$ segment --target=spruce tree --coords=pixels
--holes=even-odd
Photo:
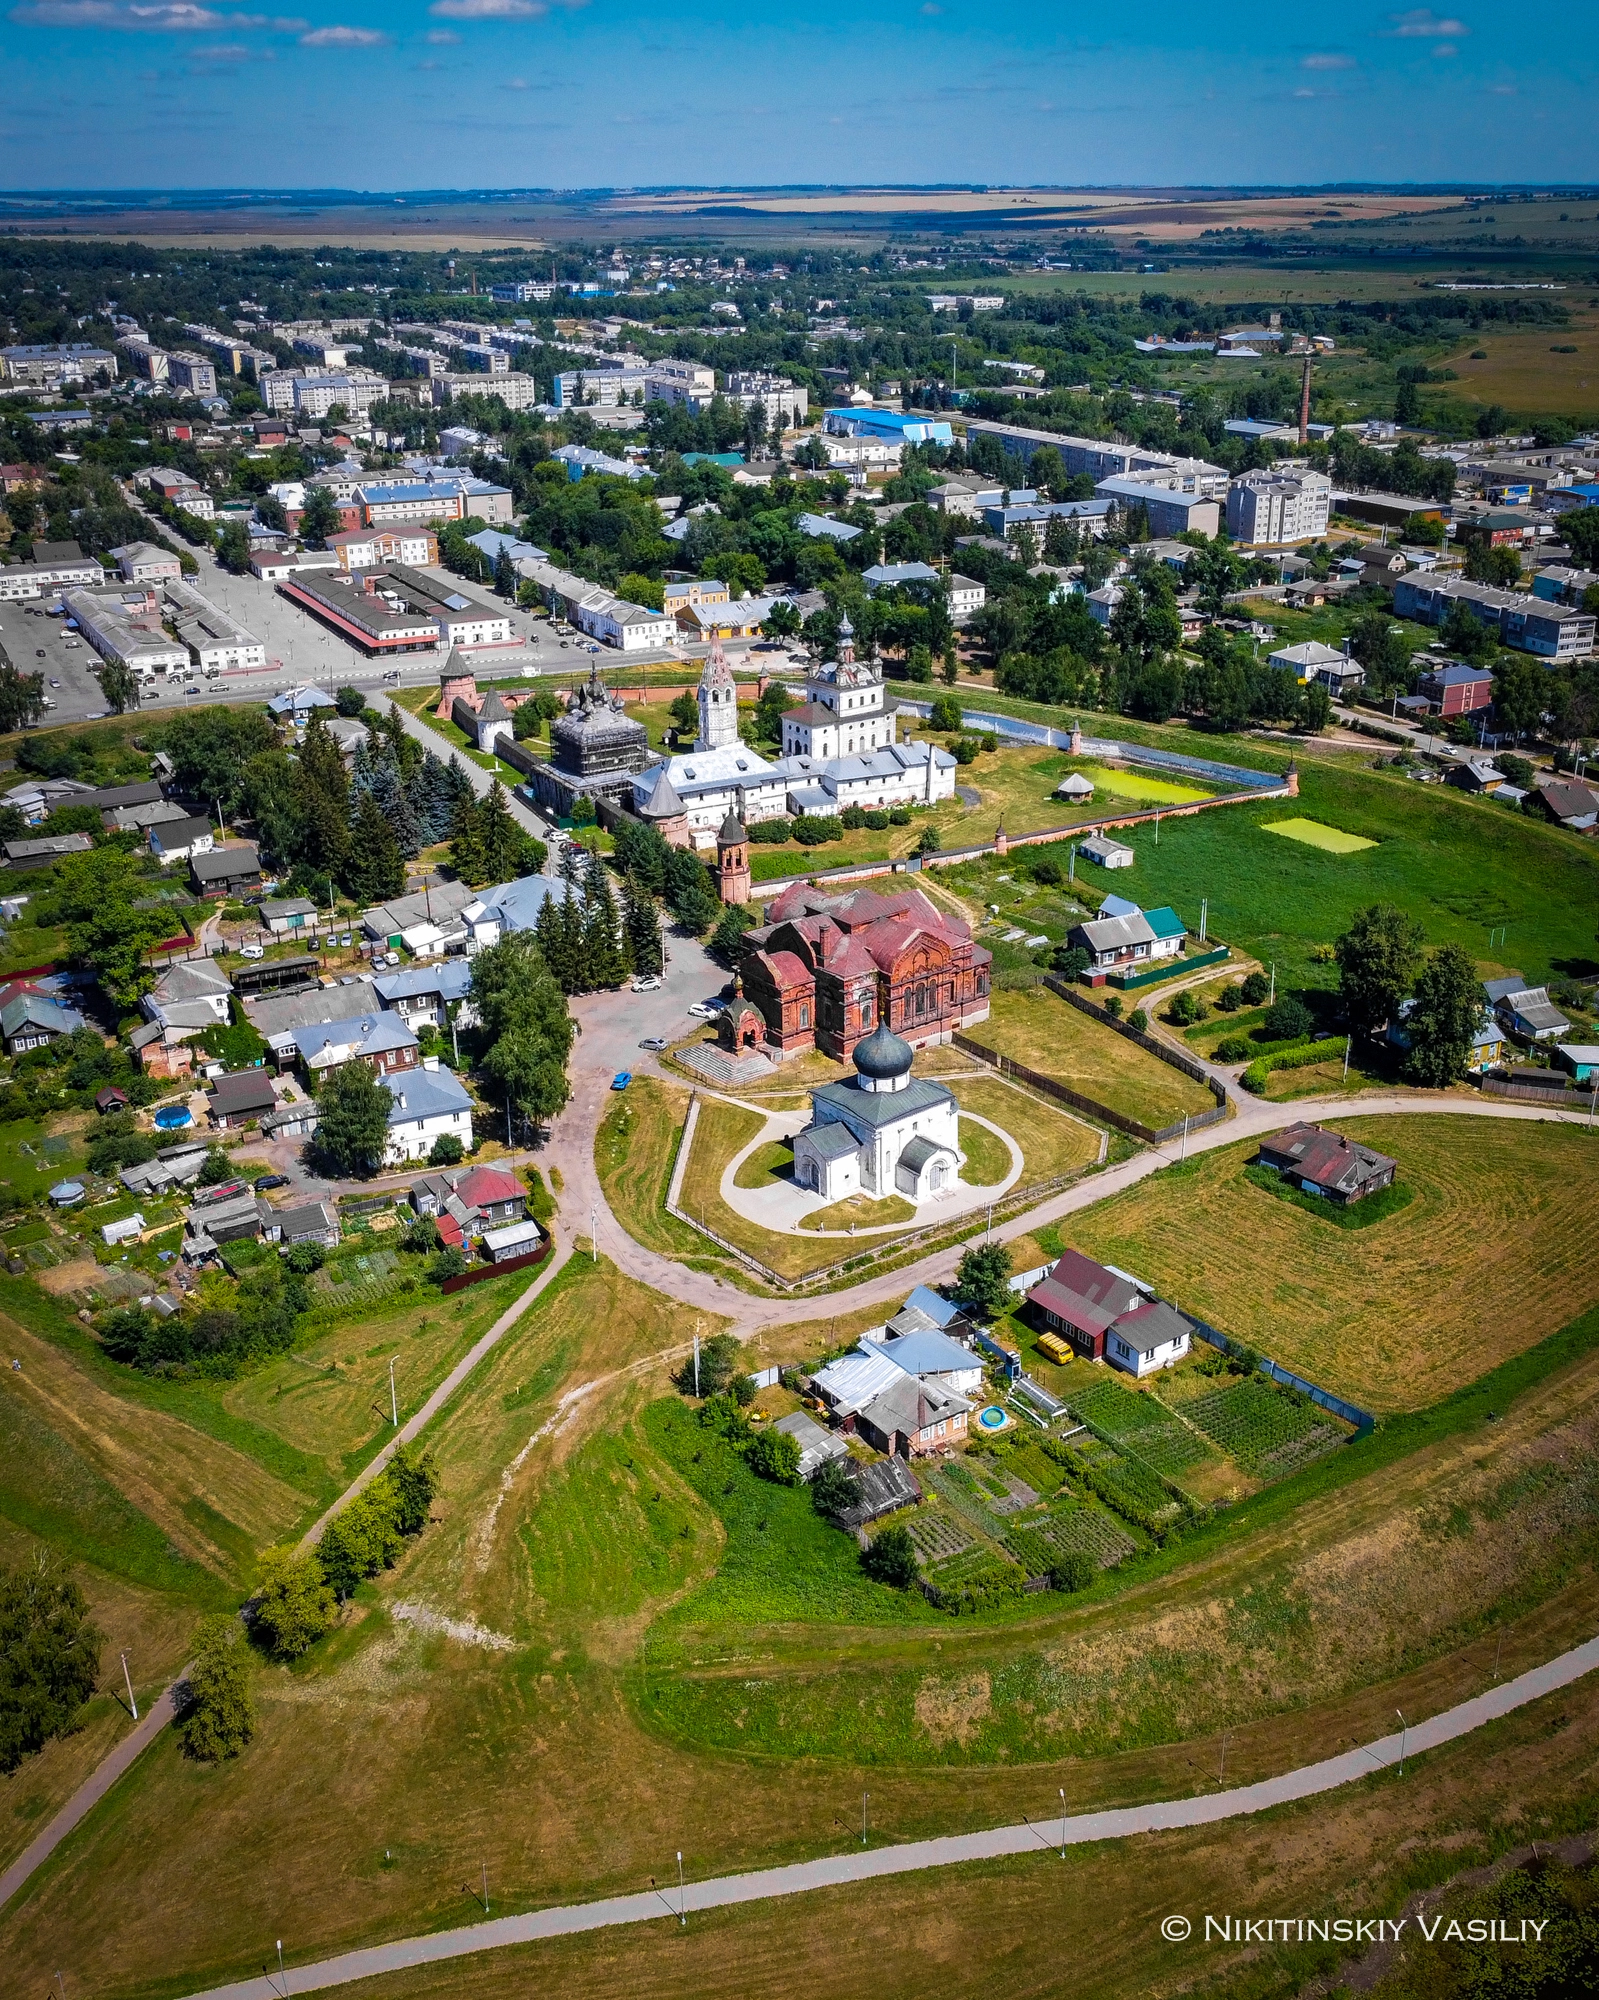
[[[585,974],[589,986],[596,989],[614,988],[622,983],[627,973],[626,955],[614,899],[604,864],[595,852],[585,888],[584,936],[583,943]]]
[[[633,973],[642,976],[658,976],[664,970],[664,952],[658,912],[654,901],[633,876],[626,876],[623,888],[623,926],[628,959]]]
[[[458,878],[472,886],[482,885],[489,879],[479,828],[479,811],[476,801],[470,793],[457,800],[453,808],[450,830],[450,863]]]
[[[371,792],[358,793],[349,840],[343,883],[347,893],[356,901],[368,905],[380,903],[404,891],[405,867],[395,833]]]
[[[299,751],[297,789],[302,836],[301,859],[315,869],[336,875],[341,873],[348,845],[348,805],[349,783],[339,751],[320,716],[314,712]]]
[[[433,751],[427,751],[412,773],[406,788],[407,799],[416,821],[422,845],[431,845],[447,837],[450,830],[454,806],[454,793],[446,765]]]
[[[478,839],[487,881],[499,883],[513,879],[518,875],[525,837],[510,812],[504,787],[496,777],[477,811]]]

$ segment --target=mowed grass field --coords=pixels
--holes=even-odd
[[[967,1030],[968,1038],[1151,1128],[1159,1129],[1182,1118],[1214,1107],[1209,1090],[1108,1027],[1099,1024],[1043,986],[1030,989],[993,991],[989,1019]]]
[[[1399,1161],[1398,1181],[1417,1190],[1410,1207],[1366,1230],[1342,1231],[1242,1180],[1242,1167],[1257,1151],[1253,1141],[1231,1146],[1155,1176],[1074,1220],[1068,1232],[1072,1246],[1136,1272],[1179,1305],[1318,1383],[1378,1413],[1426,1406],[1545,1336],[1599,1296],[1599,1261],[1589,1221],[1599,1198],[1599,1138],[1577,1126],[1453,1115],[1339,1119],[1339,1129]]]

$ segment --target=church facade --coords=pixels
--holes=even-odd
[[[955,1187],[963,1158],[958,1143],[958,1108],[949,1088],[933,1079],[912,1077],[912,1046],[881,1024],[854,1048],[855,1078],[823,1085],[812,1091],[813,1122],[794,1140],[794,1181],[831,1202],[859,1193],[879,1199],[898,1194],[919,1202],[934,1199]]]
[[[938,910],[919,889],[884,896],[865,888],[835,897],[801,884],[767,906],[765,925],[745,933],[739,967],[743,995],[765,1021],[764,1053],[779,1060],[813,1047],[842,1061],[848,1059],[859,1042],[883,1026],[915,1047],[948,1041],[957,1030],[988,1018],[991,953],[975,943],[966,924]]]

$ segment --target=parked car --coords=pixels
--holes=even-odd
[[[665,1038],[656,1036],[644,1039],[639,1045],[642,1050],[649,1052],[659,1052],[670,1046]]]
[[[257,960],[265,958],[264,947],[258,943],[247,943],[240,946],[240,954],[247,959]]]
[[[654,975],[644,975],[632,979],[630,990],[635,993],[643,993],[659,990],[663,983],[661,977]]]
[[[42,648],[36,648],[36,657],[40,659],[46,658],[46,651]]]
[[[721,1010],[718,1004],[703,1002],[697,1002],[690,1005],[687,1011],[694,1018],[705,1020],[715,1019]]]
[[[269,1173],[257,1177],[253,1184],[256,1192],[265,1192],[291,1185],[289,1176],[279,1173]]]
[[[622,1071],[615,1076],[610,1087],[612,1091],[622,1091],[628,1087],[632,1079],[630,1072]]]
[[[60,679],[52,677],[49,682],[50,687],[54,689],[59,689],[61,685]]]

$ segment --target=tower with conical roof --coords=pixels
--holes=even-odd
[[[734,812],[729,810],[717,835],[718,885],[720,898],[724,905],[746,905],[751,898],[751,878],[747,831]]]
[[[695,749],[704,752],[738,743],[737,690],[732,671],[723,652],[721,643],[718,639],[713,645],[704,669],[698,691],[699,733]]]

